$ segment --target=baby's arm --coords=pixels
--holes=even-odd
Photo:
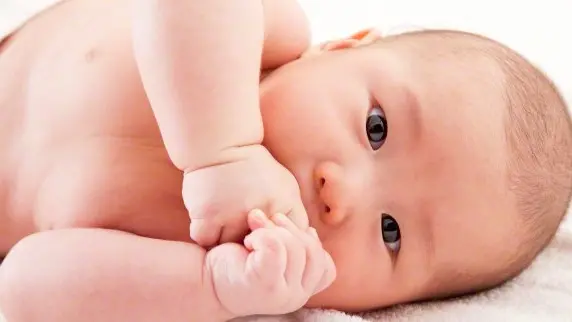
[[[145,89],[152,106],[168,152],[175,166],[187,172],[213,165],[235,161],[241,158],[245,147],[259,145],[263,138],[263,129],[259,106],[259,77],[261,68],[273,68],[297,57],[307,46],[309,38],[306,19],[294,0],[211,0],[207,1],[187,0],[137,0],[133,6],[133,34],[135,55]],[[288,35],[286,23],[294,24]]]
[[[273,70],[291,61],[299,58],[309,48],[311,35],[309,22],[305,13],[297,0],[262,0],[264,11],[264,39],[261,70]]]
[[[211,278],[204,278],[205,251],[196,245],[192,244],[151,239],[116,231],[97,229],[71,229],[40,233],[24,239],[9,254],[0,268],[0,306],[7,320],[20,322],[31,321],[59,322],[72,321],[104,321],[108,322],[143,321],[224,321],[232,317],[222,307],[216,297]]]

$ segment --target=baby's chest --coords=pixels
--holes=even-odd
[[[41,229],[76,227],[93,227],[119,229],[149,237],[176,240],[188,240],[188,228],[189,220],[181,196],[182,174],[171,163],[163,146],[151,145],[145,139],[108,137],[87,139],[55,157],[47,169],[37,192],[35,203],[37,222]]]

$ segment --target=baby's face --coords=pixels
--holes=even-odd
[[[443,289],[463,289],[463,285],[447,285],[447,273],[476,274],[492,270],[507,250],[517,246],[511,237],[513,221],[511,203],[504,181],[504,143],[502,137],[502,78],[487,62],[474,61],[468,69],[453,62],[429,62],[418,59],[393,45],[376,45],[368,47],[337,51],[299,60],[277,70],[261,84],[261,101],[265,132],[265,144],[274,156],[293,173],[298,181],[311,224],[336,263],[338,275],[332,286],[311,299],[307,306],[329,307],[349,311],[369,309],[420,299]]]

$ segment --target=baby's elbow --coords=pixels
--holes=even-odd
[[[56,232],[43,232],[31,235],[23,239],[12,248],[0,267],[0,310],[7,321],[15,321],[19,322],[34,321],[53,322],[78,321],[79,313],[77,302],[73,297],[81,283],[77,283],[77,276],[74,276],[74,267],[72,263],[75,255],[70,247],[66,247],[63,241]]]
[[[308,49],[311,43],[311,30],[309,21],[303,9],[297,1],[291,0],[263,0],[265,17],[265,39],[263,55],[263,70],[269,70],[277,68],[287,63],[300,57],[302,53]]]
[[[42,290],[45,286],[40,280],[42,275],[41,264],[37,260],[38,256],[36,247],[40,241],[33,236],[24,239],[14,246],[0,267],[0,310],[7,321],[16,321],[21,322],[46,320],[36,311],[42,308],[41,302],[37,303],[38,299],[43,302],[49,301],[49,297],[38,297],[37,293],[47,293]]]

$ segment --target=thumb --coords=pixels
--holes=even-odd
[[[305,208],[301,200],[297,202],[296,202],[290,211],[286,214],[289,219],[300,229],[304,231],[309,227],[309,221],[307,213]]]
[[[207,281],[212,281],[213,290],[220,305],[223,309],[233,317],[246,315],[241,304],[244,305],[245,292],[250,289],[243,287],[248,284],[244,280],[244,274],[246,262],[249,251],[239,244],[227,243],[216,247],[207,252],[205,260]]]
[[[337,274],[335,265],[333,259],[327,251],[324,251],[325,261],[324,272],[320,281],[314,293],[314,295],[321,292],[331,285],[335,279]]]

